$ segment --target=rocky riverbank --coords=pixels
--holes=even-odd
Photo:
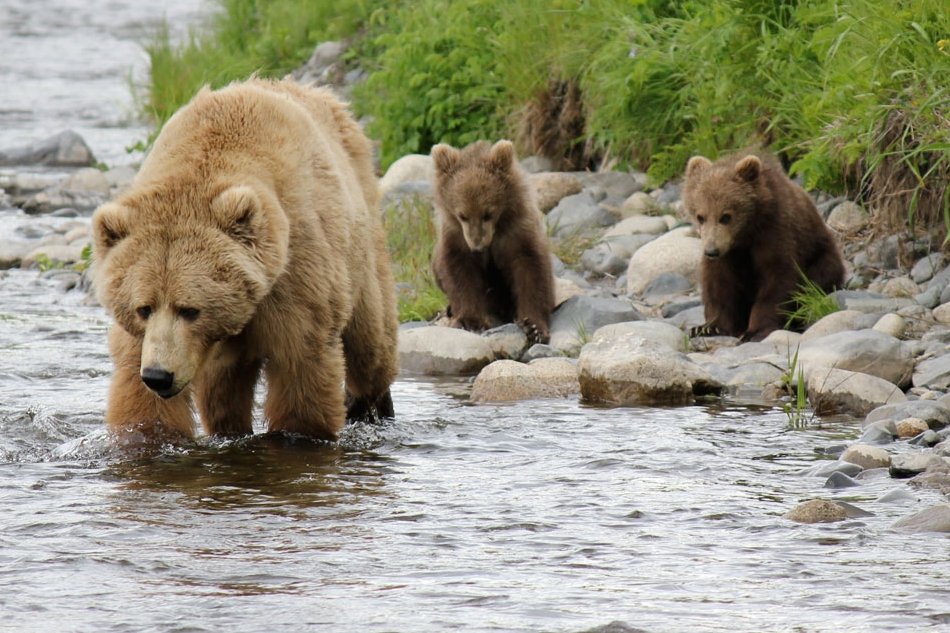
[[[530,346],[521,329],[509,323],[479,335],[420,321],[402,325],[399,356],[405,374],[474,376],[470,397],[473,403],[498,403],[537,398],[574,398],[607,406],[676,405],[724,397],[769,404],[786,409],[791,424],[807,423],[810,413],[847,415],[861,421],[861,434],[853,444],[821,448],[830,459],[803,475],[825,478],[831,490],[860,485],[868,477],[908,478],[910,486],[935,489],[950,497],[950,266],[935,244],[900,236],[874,237],[874,217],[852,201],[817,195],[819,209],[842,243],[849,272],[848,288],[834,295],[840,309],[800,333],[777,331],[761,342],[743,343],[732,337],[689,337],[687,332],[704,321],[696,278],[701,254],[698,238],[684,218],[678,182],[651,189],[645,174],[625,172],[579,173],[550,171],[540,158],[524,159],[552,240],[563,255],[574,244],[575,266],[556,259],[558,306],[552,317],[550,344]],[[33,148],[0,149],[0,157],[22,157],[0,171],[0,280],[10,268],[40,269],[62,292],[81,287],[91,211],[130,182],[134,169],[99,170],[91,153],[80,158],[75,134],[62,134]],[[412,154],[394,163],[381,180],[387,210],[431,205],[430,157]],[[829,521],[853,516],[856,509],[830,501],[798,508],[788,518],[798,521]],[[950,532],[950,505],[942,505],[898,528]],[[310,66],[306,76],[343,76],[326,54]],[[800,409],[793,397],[801,379],[809,407]],[[73,162],[51,164],[49,157],[66,156]]]

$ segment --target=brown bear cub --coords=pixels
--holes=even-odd
[[[532,342],[547,342],[549,338],[549,319],[554,306],[553,276],[548,242],[542,227],[542,218],[529,191],[525,177],[515,160],[512,143],[503,139],[492,146],[482,140],[459,150],[444,144],[434,146],[431,153],[435,170],[435,201],[441,217],[440,235],[435,250],[432,266],[439,287],[446,293],[449,303],[448,314],[454,327],[480,331],[502,323],[517,321]]]
[[[830,292],[844,283],[845,269],[835,240],[807,193],[788,178],[775,159],[765,155],[750,154],[727,157],[713,163],[701,156],[692,156],[687,165],[683,193],[684,204],[700,235],[704,256],[700,267],[706,323],[702,330],[740,337],[744,340],[758,341],[785,325],[792,295],[802,282],[802,274],[823,291]]]

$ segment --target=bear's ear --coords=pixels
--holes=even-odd
[[[255,191],[251,187],[241,185],[227,188],[216,196],[211,203],[211,210],[217,224],[231,238],[245,245],[252,246],[259,240],[259,227],[261,220],[261,202]]]
[[[460,163],[460,159],[461,155],[459,151],[449,145],[440,143],[434,146],[431,151],[431,155],[437,176],[446,176],[450,175],[456,171]]]
[[[511,169],[514,159],[514,151],[513,144],[507,140],[500,140],[492,146],[489,157],[489,164],[491,169],[497,172],[506,172]]]
[[[742,159],[736,164],[735,169],[736,176],[740,179],[746,182],[753,182],[758,178],[762,168],[761,160],[756,155],[748,155]]]
[[[698,174],[712,166],[712,162],[708,159],[699,155],[697,155],[690,158],[687,164],[686,171],[686,178],[692,177]]]
[[[113,202],[109,202],[100,206],[95,212],[92,218],[92,228],[95,250],[100,257],[130,233],[131,227],[128,208]]]

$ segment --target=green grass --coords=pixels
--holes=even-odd
[[[397,300],[400,321],[430,320],[447,307],[447,299],[437,286],[429,264],[437,238],[437,230],[434,223],[431,204],[420,197],[410,197],[389,205],[384,213],[384,223],[387,233],[387,247],[391,257],[394,276],[397,283]]]
[[[803,275],[798,289],[792,294],[791,302],[795,307],[786,312],[787,318],[785,328],[790,329],[797,325],[807,327],[813,324],[822,318],[841,309],[836,299],[831,295],[827,294],[811,280]]]

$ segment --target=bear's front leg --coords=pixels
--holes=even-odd
[[[230,342],[225,342],[207,362],[196,382],[195,389],[195,399],[202,423],[206,433],[213,436],[236,437],[252,434],[252,413],[254,388],[259,376],[261,364],[260,360],[247,360],[242,358],[239,349],[235,349]]]
[[[336,441],[345,422],[344,385],[344,360],[342,343],[339,334],[333,336],[326,332],[309,332],[305,340],[312,343],[308,346],[302,344],[296,348],[272,355],[264,367],[268,382],[268,391],[264,411],[269,431],[280,431],[300,434],[319,439]],[[318,344],[322,339],[332,339]]]
[[[141,354],[141,341],[117,325],[112,325],[109,335],[109,347],[116,367],[110,387],[106,418],[107,428],[124,440],[136,442],[171,441],[194,438],[194,425],[190,399],[190,391],[188,386],[171,399],[163,399],[148,388],[142,380],[140,372]]]
[[[484,271],[478,260],[471,256],[465,245],[455,245],[439,249],[433,261],[433,269],[439,286],[447,296],[452,317],[452,326],[472,331],[479,331],[492,327],[491,315],[487,312],[488,292]]]
[[[550,263],[545,254],[536,251],[528,247],[524,255],[511,261],[512,293],[515,304],[517,323],[525,332],[531,343],[547,343],[550,339],[550,315],[554,306],[554,283]]]

